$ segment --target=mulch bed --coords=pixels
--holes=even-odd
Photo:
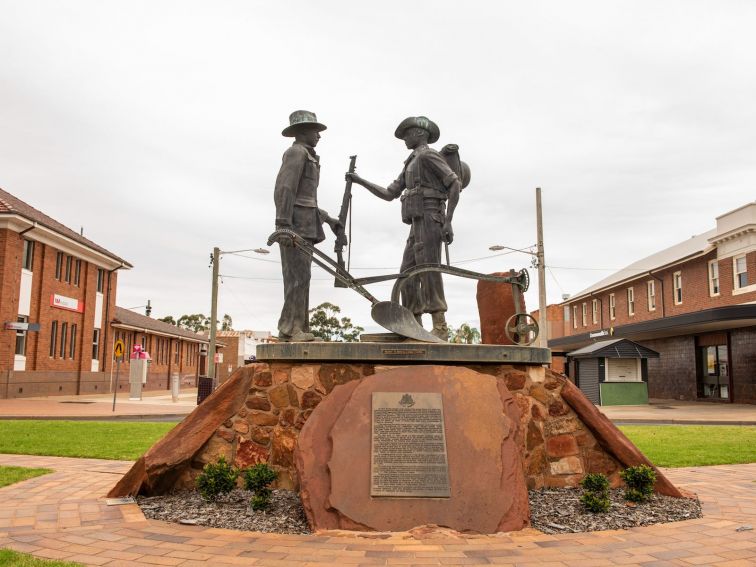
[[[270,508],[265,511],[254,511],[251,507],[252,492],[236,489],[229,493],[220,496],[214,501],[205,501],[197,491],[183,491],[163,496],[147,497],[138,497],[138,502],[145,517],[170,522],[249,531],[288,534],[311,534],[298,494],[288,490],[273,490]]]
[[[696,499],[675,498],[654,494],[648,502],[637,504],[624,501],[624,489],[615,489],[608,491],[612,507],[605,513],[587,513],[578,499],[583,493],[582,489],[568,488],[546,488],[529,491],[529,498],[532,527],[548,534],[571,533],[629,528],[648,525],[686,520],[702,517],[700,502]]]
[[[249,531],[289,534],[311,534],[297,493],[285,490],[274,490],[268,511],[252,511],[250,504],[252,494],[246,490],[237,489],[220,497],[215,501],[205,501],[198,492],[185,491],[163,496],[149,497],[138,497],[138,503],[146,517],[170,522]],[[570,488],[548,488],[529,492],[532,527],[547,534],[570,533],[629,528],[698,518],[702,516],[700,503],[696,500],[654,495],[649,502],[638,504],[627,503],[623,498],[624,491],[620,489],[610,490],[611,507],[608,512],[596,514],[585,512],[579,500],[583,490]]]

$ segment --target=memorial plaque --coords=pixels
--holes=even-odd
[[[373,392],[372,400],[371,497],[450,498],[450,492],[442,397],[440,393]]]

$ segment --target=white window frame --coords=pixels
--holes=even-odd
[[[682,275],[681,270],[673,273],[672,280],[673,278],[673,299],[675,305],[679,305],[683,303],[682,289],[683,285],[682,280]]]
[[[656,310],[655,280],[648,280],[647,283],[647,290],[648,310],[651,312]]]
[[[592,322],[594,325],[598,323],[598,299],[593,299],[592,302]]]
[[[716,260],[711,260],[708,264],[708,270],[709,292],[710,297],[715,297],[720,295],[721,289],[721,284],[719,276],[718,264],[718,260],[714,259]],[[716,290],[715,292],[714,285],[716,279]],[[713,273],[716,268],[716,275]]]
[[[635,312],[634,288],[635,287],[628,287],[627,290],[627,298],[628,316],[634,316]]]
[[[609,310],[610,320],[615,320],[616,318],[616,300],[615,295],[616,294],[613,293],[609,294]]]
[[[748,287],[748,278],[747,261],[746,256],[747,255],[743,254],[738,256],[733,257],[733,290],[739,290]],[[737,261],[742,259],[745,265],[744,271],[740,272],[737,271]],[[740,285],[739,278],[739,274],[745,274],[746,278],[746,285]]]
[[[577,305],[573,305],[572,310],[573,308],[573,329],[577,329],[578,328],[577,319],[577,309],[578,309]]]
[[[581,307],[582,317],[582,326],[585,327],[587,326],[587,303],[583,302]]]

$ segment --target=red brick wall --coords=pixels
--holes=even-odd
[[[18,310],[18,295],[20,283],[21,259],[21,239],[17,233],[6,229],[0,229],[0,324],[10,321],[16,321]],[[0,329],[0,372],[12,370],[15,351],[15,332]]]
[[[707,255],[654,274],[655,278],[645,275],[629,283],[604,290],[592,297],[587,297],[565,303],[570,308],[571,318],[564,326],[565,335],[569,336],[634,323],[699,311],[719,307],[756,301],[756,291],[733,296],[733,266],[731,257],[718,261],[719,269],[720,295],[712,298],[709,294],[708,261],[716,259],[716,250]],[[675,305],[674,300],[673,273],[680,271],[682,278],[682,304]],[[747,254],[749,284],[756,283],[756,252]],[[656,311],[649,311],[647,289],[647,281],[655,280],[656,296]],[[635,299],[635,312],[632,316],[628,314],[627,288],[634,287]],[[592,323],[591,299],[599,299],[599,316],[596,324]],[[611,321],[609,313],[609,293],[615,293],[616,309],[616,318]],[[577,328],[573,328],[572,307],[577,306]],[[586,326],[582,322],[582,303],[586,303]]]

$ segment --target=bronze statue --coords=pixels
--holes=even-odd
[[[361,185],[380,198],[389,201],[400,197],[402,204],[402,221],[411,226],[401,265],[402,272],[417,265],[431,263],[440,264],[442,243],[451,244],[453,240],[452,220],[462,186],[460,180],[442,155],[427,144],[437,142],[440,135],[439,127],[425,116],[407,118],[400,123],[395,132],[395,137],[403,140],[412,153],[404,162],[404,167],[399,177],[386,188],[370,182],[353,173],[347,173],[347,179]],[[402,305],[413,313],[418,323],[422,324],[422,314],[430,312],[433,324],[432,334],[443,340],[448,340],[448,330],[445,318],[447,309],[441,272],[427,272],[414,277],[404,288],[401,299]]]
[[[281,132],[283,136],[296,138],[291,147],[284,153],[280,170],[276,180],[274,198],[276,209],[275,229],[291,229],[311,244],[322,242],[325,238],[322,225],[325,221],[335,233],[341,224],[325,211],[318,208],[317,197],[320,167],[319,158],[314,149],[321,137],[319,133],[327,127],[318,122],[315,113],[299,110],[290,114],[290,125]],[[279,340],[285,342],[315,341],[315,336],[309,332],[309,295],[312,255],[294,247],[290,237],[282,235],[276,239],[280,248],[284,289],[284,303],[278,325]]]

